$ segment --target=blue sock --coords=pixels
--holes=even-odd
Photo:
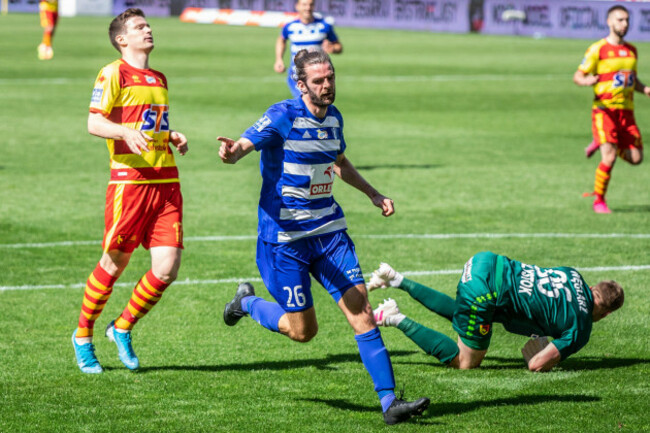
[[[384,345],[380,332],[378,328],[374,329],[366,333],[355,336],[362,361],[366,369],[369,373],[373,381],[375,390],[378,394],[381,401],[383,412],[388,408],[395,398],[394,391],[395,383],[392,366],[388,352]]]
[[[276,303],[267,301],[262,298],[254,296],[248,296],[241,299],[242,310],[250,314],[251,318],[264,327],[274,332],[279,332],[278,324],[280,319],[286,312]]]

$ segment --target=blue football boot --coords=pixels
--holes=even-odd
[[[95,374],[102,373],[103,369],[95,355],[95,348],[92,343],[88,343],[80,345],[76,343],[75,337],[77,332],[76,328],[72,335],[72,342],[75,353],[77,363],[81,371],[88,374]]]
[[[109,341],[116,343],[118,350],[118,356],[122,363],[130,370],[137,370],[139,367],[139,360],[134,352],[132,345],[131,332],[117,332],[114,325],[114,320],[107,326],[105,334]]]

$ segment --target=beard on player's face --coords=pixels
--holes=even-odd
[[[307,93],[309,97],[311,102],[316,106],[322,108],[328,107],[330,105],[334,103],[335,97],[336,92],[334,87],[323,93],[319,95],[310,88],[306,83],[305,86],[307,89]]]

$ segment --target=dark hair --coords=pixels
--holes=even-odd
[[[112,20],[109,26],[109,38],[113,46],[121,53],[121,49],[119,44],[115,40],[116,36],[120,35],[125,33],[126,29],[125,27],[126,23],[130,18],[138,16],[144,18],[145,16],[144,12],[138,8],[129,8],[116,17]]]
[[[304,49],[299,51],[294,58],[294,63],[296,71],[294,79],[297,81],[302,81],[306,83],[307,77],[306,68],[311,65],[318,64],[329,64],[333,72],[334,71],[334,67],[329,56],[325,51],[319,50],[308,50]]]
[[[625,12],[629,15],[629,13],[628,9],[621,5],[613,5],[615,6],[610,7],[607,12],[607,17],[609,18],[610,15],[615,11],[619,10]]]
[[[592,288],[592,292],[595,298],[598,298],[600,303],[607,311],[612,312],[620,308],[624,302],[624,292],[621,286],[615,281],[612,280],[608,281],[602,281]]]

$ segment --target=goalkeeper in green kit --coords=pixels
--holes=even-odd
[[[458,286],[455,300],[444,294],[405,278],[386,263],[382,263],[366,285],[369,290],[392,287],[403,290],[430,310],[451,321],[454,329],[459,335],[457,343],[443,334],[421,325],[402,314],[393,299],[386,300],[373,311],[377,325],[397,327],[427,353],[453,368],[468,369],[479,367],[489,347],[493,322],[502,323],[507,331],[531,337],[521,351],[530,371],[547,371],[583,347],[589,340],[593,324],[623,306],[625,292],[616,281],[603,281],[592,287],[588,286],[582,277],[575,269],[568,267],[542,268],[488,252],[481,252],[472,257],[465,265]],[[550,344],[547,337],[553,338]]]

